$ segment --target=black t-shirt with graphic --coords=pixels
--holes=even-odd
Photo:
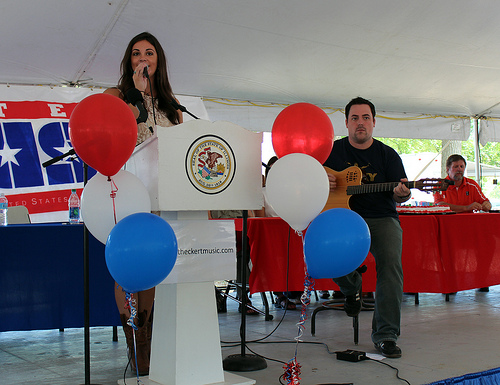
[[[370,183],[398,182],[402,178],[406,178],[406,174],[401,159],[395,150],[379,141],[375,139],[369,148],[362,150],[353,147],[349,142],[347,136],[334,142],[333,148],[331,153],[324,165],[336,171],[341,171],[351,166],[356,166],[360,168],[363,174],[363,184]],[[393,217],[398,218],[398,216],[393,198],[392,188],[391,191],[383,192],[360,194],[352,195],[349,201],[350,208],[365,218]]]

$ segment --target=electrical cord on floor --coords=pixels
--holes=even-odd
[[[411,385],[411,383],[407,380],[406,379],[399,376],[399,369],[385,362],[377,360],[367,357],[367,360],[373,361],[387,366],[392,369],[396,371],[396,378],[400,380],[401,381],[405,382],[409,385]]]
[[[273,330],[267,335],[261,338],[255,340],[247,341],[245,342],[250,343],[259,342],[264,340],[270,337],[279,327],[282,323],[288,311],[287,307],[285,307],[284,312],[279,322]],[[289,271],[290,253],[290,240],[291,228],[289,228],[288,238],[287,257],[286,285],[286,291],[288,292]],[[221,341],[219,342],[232,345],[221,346],[223,347],[230,347],[239,346],[241,343],[241,341],[237,342],[238,341]],[[244,335],[243,334],[242,326],[240,326],[240,336]],[[293,341],[294,343],[297,341]]]
[[[288,309],[285,307],[283,315],[278,324],[269,334],[256,340],[246,341],[245,348],[247,349],[255,355],[267,360],[277,362],[286,365],[287,363],[283,361],[261,355],[252,350],[247,344],[249,343],[270,344],[277,344],[284,343],[297,344],[297,340],[283,341],[263,341],[273,335],[282,323],[286,314]],[[396,378],[410,385],[412,384],[407,380],[399,376],[399,369],[391,365],[384,362],[372,359],[367,356],[367,359],[384,365],[396,371]],[[305,344],[322,345],[325,347],[328,354],[335,354],[335,352],[330,350],[327,344],[322,342],[308,341],[299,341],[299,344]],[[288,291],[289,265],[289,255],[290,235],[291,231],[289,228],[288,241],[288,253],[287,264],[286,283],[287,293]],[[221,343],[232,344],[221,347],[233,347],[241,345],[241,341],[237,342],[229,342],[221,340]],[[351,385],[354,383],[326,383],[324,384],[317,384],[320,385]],[[279,377],[280,384],[285,385],[282,381],[284,374]],[[240,326],[240,335],[242,335],[243,331]]]
[[[407,383],[409,385],[411,385],[409,381],[399,376],[399,369],[385,362],[373,359],[369,357],[365,356],[365,360],[370,360],[384,365],[387,366],[396,371],[396,378]],[[325,345],[327,350],[328,354],[334,354],[337,352],[331,352],[326,344],[322,343],[323,344]]]
[[[248,350],[254,354],[267,360],[274,361],[286,365],[287,363],[283,361],[276,359],[271,358],[261,355],[257,353],[251,349],[246,345],[245,346]],[[294,341],[259,341],[255,343],[258,343],[263,344],[284,343],[288,343],[296,345],[298,341],[292,340]],[[329,350],[329,349],[328,345],[322,342],[304,341],[299,341],[299,343],[303,343],[321,345],[325,346],[328,353],[330,354],[334,353]],[[281,376],[280,374],[279,380],[280,384],[285,385],[281,381],[284,376],[284,372]],[[332,383],[331,385],[344,385],[344,384],[334,384]],[[324,384],[326,385],[330,385],[331,384]],[[350,384],[346,384],[345,385],[349,385]]]
[[[247,349],[255,355],[265,359],[268,360],[280,363],[284,365],[286,365],[288,364],[284,361],[279,360],[264,356],[257,353],[251,349],[246,345],[245,344],[246,349]],[[282,380],[285,374],[283,372],[278,379],[281,385],[287,385],[282,382]],[[296,343],[296,341],[292,341],[295,343]],[[273,343],[271,342],[266,342],[269,343]],[[290,342],[292,342],[291,340]]]
[[[286,365],[286,362],[276,359],[268,357],[262,355],[257,353],[250,348],[246,345],[245,346],[249,351],[255,355],[270,361],[272,361],[280,363]]]
[[[385,362],[373,359],[367,357],[366,360],[370,360],[384,365],[396,371],[396,378],[410,385],[412,384],[407,380],[399,375],[399,369]],[[291,341],[267,341],[257,340],[255,341],[249,341],[246,343],[271,344],[296,344],[297,342],[295,340]],[[325,348],[328,354],[335,354],[336,352],[330,350],[327,344],[323,342],[309,341],[300,341],[299,343],[302,344],[323,345]],[[245,345],[248,350],[254,354],[267,360],[268,360],[284,364],[286,364],[285,362],[277,359],[267,357],[257,353]],[[327,384],[317,384],[320,385],[348,385],[349,383],[345,384],[343,383],[329,383]],[[279,379],[280,383],[284,385],[281,381],[284,375],[281,375]]]
[[[131,357],[128,353],[127,355],[128,357],[128,361],[124,371],[123,376],[124,385],[126,385],[126,373],[128,369],[131,364]]]
[[[283,341],[262,341],[272,336],[282,323],[287,313],[288,309],[289,308],[285,307],[284,312],[278,324],[269,334],[263,337],[258,339],[245,342],[245,348],[254,354],[264,359],[280,363],[287,366],[287,362],[272,358],[261,355],[253,351],[247,344],[250,343],[290,343],[297,344],[297,340]],[[290,242],[291,230],[289,227],[288,240],[288,244],[286,280],[286,292],[288,292],[289,273],[290,251]],[[228,345],[222,346],[222,348],[227,347],[233,347],[241,345],[241,341],[233,341],[235,342],[223,341],[221,339],[221,343],[232,344]],[[306,343],[316,344],[320,344],[324,345],[329,353],[330,353],[328,346],[326,344],[318,342],[305,342]],[[284,384],[280,381],[284,377],[283,373],[279,378],[280,384]],[[243,330],[241,325],[240,330],[240,336],[243,336]],[[298,343],[305,343],[301,341]],[[340,385],[345,385],[343,384],[337,384]]]
[[[279,327],[282,323],[286,314],[287,309],[285,309],[285,311],[282,317],[279,322],[273,330],[267,335],[261,338],[253,340],[247,341],[245,342],[249,343],[254,343],[262,341],[270,337]],[[220,342],[226,344],[230,344],[228,345],[222,346],[223,348],[226,347],[232,347],[241,345],[241,341],[225,341],[221,340]],[[242,332],[241,327],[240,326],[240,336]]]

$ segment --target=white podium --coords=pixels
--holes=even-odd
[[[262,134],[251,132],[229,122],[212,122],[201,120],[196,120],[171,127],[156,127],[156,135],[137,147],[125,168],[139,177],[146,186],[150,194],[153,210],[161,211],[161,216],[168,221],[206,220],[206,229],[212,229],[208,219],[207,210],[237,209],[242,210],[260,209],[263,204],[261,188],[261,152]],[[219,330],[214,287],[214,281],[229,278],[221,275],[221,269],[202,268],[199,272],[190,270],[188,265],[197,264],[196,260],[182,263],[177,258],[175,280],[168,277],[165,282],[156,287],[150,370],[149,377],[140,377],[143,384],[180,385],[253,385],[256,381],[223,371]],[[234,278],[236,257],[234,255],[230,276]],[[197,234],[192,234],[192,242],[198,242]]]

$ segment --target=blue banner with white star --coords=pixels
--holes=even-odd
[[[68,198],[73,187],[81,193],[84,180],[83,165],[79,158],[74,156],[65,158],[47,167],[43,167],[43,163],[68,152],[72,147],[70,140],[68,123],[71,113],[80,100],[92,92],[79,93],[69,92],[70,101],[68,101],[68,92],[63,89],[48,91],[46,100],[15,100],[23,97],[15,87],[8,93],[12,93],[12,99],[0,99],[0,191],[5,193],[9,201],[9,206],[23,205],[27,207],[33,221],[37,222],[67,220]],[[95,170],[89,169],[89,178],[95,174]],[[0,95],[5,96],[6,92],[0,91]]]

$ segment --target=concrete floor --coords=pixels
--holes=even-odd
[[[255,380],[257,384],[280,384],[283,363],[293,358],[297,347],[297,360],[302,367],[301,385],[349,384],[391,385],[407,383],[396,378],[396,370],[382,364],[386,362],[399,370],[399,375],[413,385],[422,384],[499,367],[500,361],[498,332],[500,328],[500,286],[494,286],[487,293],[471,290],[451,295],[448,303],[442,294],[420,294],[420,304],[416,306],[412,295],[404,295],[402,319],[402,334],[398,343],[404,352],[402,358],[354,363],[337,360],[334,351],[352,349],[376,354],[370,339],[371,311],[363,311],[360,316],[359,346],[354,344],[352,322],[342,311],[326,311],[318,313],[316,321],[316,333],[314,337],[310,333],[310,317],[306,322],[302,342],[297,346],[294,340],[298,332],[299,311],[285,311],[272,308],[273,321],[267,321],[261,316],[247,316],[246,338],[248,342],[249,349],[265,357],[268,367],[262,370],[236,373],[244,377]],[[63,332],[54,330],[0,333],[0,384],[50,384],[57,385],[84,384],[84,329],[67,329]],[[112,342],[112,327],[91,328],[91,384],[113,385],[124,378],[126,363],[126,345],[122,333],[119,329],[119,342]],[[239,332],[241,318],[235,302],[228,300],[228,313],[218,314],[223,357],[241,352]],[[135,378],[128,370],[125,375],[127,385],[138,384]],[[313,298],[308,309],[308,317],[319,303]],[[252,300],[257,307],[262,307],[260,295],[253,295]]]

